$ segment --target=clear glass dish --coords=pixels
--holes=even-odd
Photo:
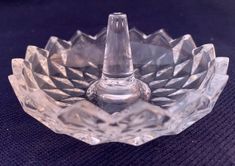
[[[12,59],[13,74],[9,76],[10,82],[24,110],[30,115],[57,133],[66,134],[93,145],[108,142],[121,142],[133,145],[140,145],[161,136],[178,134],[185,129],[212,111],[214,105],[226,84],[228,78],[227,71],[229,59],[225,57],[216,57],[213,44],[207,44],[197,47],[190,35],[185,35],[174,40],[162,29],[148,36],[136,29],[128,29],[127,18],[125,14],[115,13],[109,15],[108,27],[95,36],[90,36],[79,31],[68,41],[62,40],[52,36],[44,49],[33,46],[28,46],[25,59]]]

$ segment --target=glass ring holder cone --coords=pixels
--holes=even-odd
[[[163,29],[147,36],[136,29],[128,29],[127,16],[121,13],[114,13],[109,15],[108,26],[94,37],[78,31],[69,41],[62,40],[52,36],[44,49],[33,46],[28,46],[25,59],[16,58],[12,60],[13,74],[9,76],[10,82],[24,110],[30,115],[57,133],[66,134],[90,144],[94,145],[107,142],[120,142],[135,145],[140,145],[161,136],[178,134],[212,111],[214,105],[227,82],[228,78],[227,72],[229,59],[225,57],[216,57],[213,44],[207,44],[197,47],[189,34],[173,40]]]

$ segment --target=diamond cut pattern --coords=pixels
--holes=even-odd
[[[165,103],[175,103],[177,100],[177,96],[170,94],[177,94],[177,91],[184,89],[195,89],[199,88],[205,77],[208,69],[208,64],[214,60],[214,49],[213,45],[205,45],[197,48],[191,36],[186,34],[182,37],[174,40],[162,30],[160,30],[153,34],[148,36],[143,34],[135,29],[130,30],[131,43],[143,43],[141,46],[144,51],[149,53],[147,56],[143,55],[145,59],[149,59],[149,61],[142,61],[138,62],[137,55],[135,53],[135,47],[132,47],[136,77],[149,85],[153,93],[150,102],[161,107],[165,107]],[[105,34],[105,30],[95,37],[91,37],[78,31],[70,41],[66,41],[53,37],[50,38],[46,46],[45,50],[32,46],[27,47],[26,60],[30,64],[32,72],[25,72],[33,75],[35,80],[29,80],[29,83],[33,81],[50,96],[56,100],[58,100],[56,95],[62,95],[63,101],[71,104],[74,98],[74,104],[77,100],[75,96],[79,95],[80,99],[86,99],[86,91],[91,83],[99,79],[101,75],[102,64],[100,62],[104,59],[99,55],[94,56],[101,59],[95,59],[90,56],[90,51],[95,46],[94,53],[97,49],[98,54],[104,52]],[[89,42],[92,46],[89,50],[77,51],[81,46],[85,47]],[[81,57],[75,68],[74,63],[70,63],[72,59],[76,60],[76,56]],[[73,56],[69,53],[78,53]],[[148,42],[148,45],[143,44]],[[183,91],[180,96],[183,96]]]
[[[153,94],[150,101],[154,104],[163,107],[167,106],[155,101],[159,101],[159,96],[162,100],[174,103],[178,101],[174,99],[172,97],[176,98],[176,96],[170,94],[177,94],[177,91],[181,91],[181,97],[188,91],[182,92],[181,90],[182,88],[187,89],[198,89],[203,81],[207,73],[208,67],[210,62],[214,60],[215,55],[208,55],[210,54],[214,54],[213,45],[205,45],[197,48],[191,36],[189,35],[184,35],[183,37],[174,40],[168,38],[163,40],[164,36],[161,32],[161,40],[158,41],[156,46],[159,49],[168,42],[168,49],[172,51],[166,51],[166,53],[157,55],[157,52],[151,51],[153,55],[151,61],[147,62],[138,68],[136,73],[136,77],[147,83],[151,89]],[[142,38],[143,42],[148,41],[154,37],[148,37]],[[146,70],[147,67],[155,70],[151,70],[153,71]],[[136,36],[139,34],[135,31]],[[181,98],[177,95],[179,100]]]

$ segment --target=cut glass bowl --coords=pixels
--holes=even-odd
[[[12,60],[13,74],[9,76],[10,82],[24,110],[30,115],[57,133],[66,134],[93,145],[108,142],[120,142],[135,145],[140,145],[163,135],[173,135],[179,133],[212,111],[214,104],[225,86],[228,79],[227,71],[229,59],[225,57],[216,57],[213,44],[207,44],[197,47],[189,34],[173,40],[163,29],[147,36],[135,28],[128,30],[126,14],[118,13],[109,15],[108,27],[94,37],[78,31],[69,41],[62,40],[52,36],[44,49],[33,46],[28,46],[25,59],[16,58]]]

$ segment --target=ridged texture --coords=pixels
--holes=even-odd
[[[148,84],[152,91],[152,96],[150,102],[156,105],[164,107],[168,107],[173,105],[182,96],[190,89],[198,89],[208,74],[208,70],[212,67],[211,63],[215,60],[215,53],[213,44],[207,44],[200,47],[196,47],[195,43],[190,35],[185,35],[182,37],[174,40],[169,37],[163,30],[160,30],[155,33],[151,35],[147,36],[134,29],[130,31],[133,42],[132,47],[134,58],[138,62],[136,62],[136,76],[140,79]]]

